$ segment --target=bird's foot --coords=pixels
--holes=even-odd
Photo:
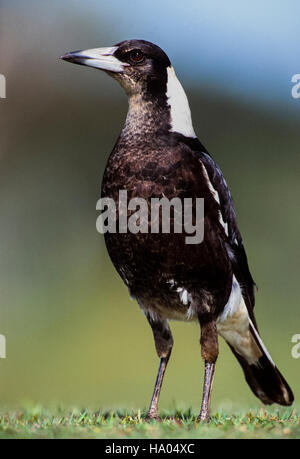
[[[197,419],[197,422],[206,423],[204,422],[209,423],[210,419],[209,412],[207,411],[202,411],[202,409]]]
[[[145,420],[148,421],[154,420],[158,422],[161,422],[162,420],[158,414],[158,412],[154,411],[155,412],[149,411],[146,416]]]

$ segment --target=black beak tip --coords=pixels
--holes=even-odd
[[[61,61],[62,60],[68,61],[71,60],[71,53],[67,53],[61,56],[60,57]]]
[[[88,56],[83,56],[81,50],[77,51],[68,52],[60,57],[60,59],[65,61],[77,64],[84,65],[84,60],[85,60],[89,58]]]

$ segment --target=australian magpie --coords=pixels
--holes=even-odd
[[[187,244],[184,232],[156,233],[106,232],[105,239],[109,254],[116,269],[143,311],[152,329],[157,353],[160,359],[159,369],[148,414],[148,418],[158,418],[158,402],[163,378],[173,345],[172,335],[168,324],[168,320],[198,321],[201,329],[200,338],[201,352],[205,365],[203,396],[199,420],[209,420],[209,408],[213,379],[218,352],[218,334],[224,338],[242,367],[247,382],[254,393],[264,404],[290,405],[293,401],[293,392],[273,362],[259,335],[254,314],[254,282],[250,272],[230,192],[221,171],[194,132],[188,100],[167,55],[160,47],[143,40],[128,40],[107,48],[98,48],[66,53],[62,59],[75,63],[101,69],[118,81],[125,90],[129,99],[129,108],[125,124],[108,160],[102,183],[102,196],[111,198],[118,203],[120,190],[127,190],[128,200],[137,197],[150,202],[152,198],[204,198],[204,238],[200,244]],[[169,217],[174,222],[174,214]]]

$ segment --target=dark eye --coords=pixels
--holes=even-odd
[[[140,63],[144,60],[144,56],[142,52],[138,50],[134,50],[130,52],[130,60],[135,63]]]

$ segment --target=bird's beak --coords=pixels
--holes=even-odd
[[[90,49],[71,52],[67,53],[61,57],[61,59],[74,63],[81,65],[84,65],[111,72],[118,73],[124,71],[124,66],[129,65],[121,61],[114,56],[114,54],[118,48],[116,45],[115,47],[99,48]]]

